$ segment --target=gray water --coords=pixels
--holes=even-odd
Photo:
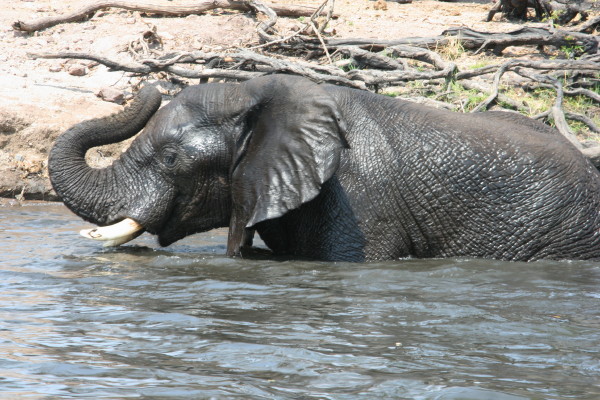
[[[600,263],[584,262],[509,263],[483,260],[412,260],[367,264],[231,259],[225,257],[225,230],[193,236],[169,248],[159,249],[150,235],[144,234],[131,245],[111,251],[76,235],[86,224],[57,204],[0,209],[0,398],[5,399],[197,399],[504,399],[600,399]]]

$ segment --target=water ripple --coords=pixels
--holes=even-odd
[[[600,399],[600,313],[600,262],[558,262],[512,263],[467,259],[445,260],[411,260],[366,264],[276,261],[265,259],[232,259],[224,257],[226,230],[219,230],[189,238],[166,249],[158,248],[150,235],[143,235],[131,246],[109,250],[79,238],[76,233],[83,224],[58,204],[0,209],[0,248],[4,257],[0,274],[0,398],[5,399],[122,399],[126,398],[171,399],[207,398],[222,399],[490,399],[513,400],[530,399]]]

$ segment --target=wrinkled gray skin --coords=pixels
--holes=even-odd
[[[237,255],[254,229],[275,253],[314,259],[359,261],[419,257],[478,257],[508,260],[565,259],[600,259],[600,174],[575,148],[553,129],[517,114],[498,112],[458,114],[352,89],[314,83],[301,77],[274,74],[239,84],[206,84],[187,88],[159,111],[160,95],[153,87],[143,88],[131,106],[118,114],[77,124],[58,138],[48,160],[52,184],[67,206],[83,219],[102,226],[130,217],[139,222],[165,246],[194,233],[229,226],[228,255]],[[85,163],[84,154],[93,146],[121,141],[145,129],[112,167],[94,170]]]

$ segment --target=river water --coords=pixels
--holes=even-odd
[[[482,260],[416,260],[363,264],[234,259],[225,258],[225,230],[196,235],[168,248],[159,249],[150,235],[144,234],[131,245],[111,251],[76,235],[86,224],[58,204],[32,204],[0,210],[0,398],[5,399],[237,399],[503,399],[600,399],[600,263],[584,262],[511,263]]]

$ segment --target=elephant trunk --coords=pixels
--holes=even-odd
[[[137,95],[131,104],[121,112],[105,117],[81,122],[63,133],[56,141],[50,152],[48,163],[49,176],[54,189],[69,209],[85,220],[100,225],[110,224],[127,201],[123,197],[126,192],[118,187],[120,174],[117,170],[123,166],[117,161],[110,167],[99,169],[90,167],[85,160],[86,153],[90,148],[124,141],[140,131],[160,106],[162,96],[153,86],[145,86]]]

